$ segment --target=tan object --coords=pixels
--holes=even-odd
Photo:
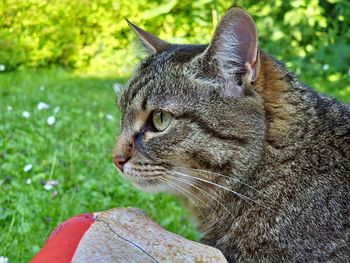
[[[139,210],[134,208],[118,208],[102,212],[94,213],[95,221],[81,240],[74,256],[72,262],[182,262],[227,262],[220,251],[212,247],[191,241],[165,230],[160,226],[151,220],[146,214]]]

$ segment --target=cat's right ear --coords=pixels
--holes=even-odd
[[[240,8],[232,7],[224,14],[216,29],[211,42],[203,55],[203,59],[208,67],[207,72],[214,72],[214,77],[218,82],[231,84],[231,91],[226,91],[233,96],[239,96],[240,89],[240,83],[248,82],[252,82],[256,80],[258,67],[258,51],[257,46],[258,40],[255,25],[250,15]]]
[[[138,37],[138,38],[145,47],[148,52],[148,53],[153,54],[159,53],[169,48],[170,44],[149,33],[145,31],[133,24],[127,19],[126,20],[130,28],[135,32]]]

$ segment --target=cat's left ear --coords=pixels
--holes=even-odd
[[[127,19],[126,20],[130,28],[135,32],[142,44],[146,47],[147,51],[151,54],[154,54],[159,53],[169,48],[170,44],[149,33],[145,31],[133,24]]]

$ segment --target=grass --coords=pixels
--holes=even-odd
[[[152,195],[139,192],[119,176],[111,161],[111,152],[115,138],[119,130],[119,113],[115,104],[115,97],[112,84],[123,80],[115,78],[99,78],[78,76],[62,70],[41,70],[37,71],[22,71],[0,74],[0,203],[0,255],[8,258],[10,262],[26,262],[38,251],[53,228],[61,221],[80,213],[105,210],[110,208],[131,206],[143,209],[156,221],[169,230],[191,239],[197,239],[197,235],[187,213],[176,199],[165,194]],[[348,77],[337,82],[322,79],[318,76],[306,77],[305,81],[320,91],[337,97],[344,102],[350,102],[350,82]],[[44,186],[50,179],[59,182],[51,190],[47,190]],[[47,109],[37,110],[38,102],[44,102],[51,106]],[[49,116],[55,116],[56,122],[51,126],[46,123]],[[30,117],[25,119],[22,115],[24,111],[30,112]],[[25,166],[29,164],[33,165],[29,171],[24,171]],[[54,113],[55,107],[59,107],[59,111]]]
[[[115,104],[115,96],[112,87],[113,83],[123,81],[115,78],[97,78],[76,76],[61,70],[43,70],[39,71],[23,71],[0,74],[0,89],[1,95],[0,114],[0,255],[8,258],[10,262],[26,262],[38,251],[53,228],[60,222],[77,214],[94,211],[102,211],[110,208],[131,206],[141,208],[165,228],[191,239],[197,238],[193,225],[177,200],[165,194],[152,195],[139,192],[119,176],[111,160],[111,152],[115,138],[119,130],[119,113]],[[50,180],[55,180],[59,183],[50,190],[46,190],[43,185]],[[37,110],[38,102],[44,102],[51,106],[47,109]],[[49,116],[55,116],[56,122],[51,126],[46,123]],[[31,169],[25,173],[24,167],[29,164],[33,165]],[[27,110],[30,114],[29,119],[21,116]],[[59,111],[54,113],[55,107],[59,107]]]

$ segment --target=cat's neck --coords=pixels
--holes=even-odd
[[[299,155],[301,149],[309,146],[309,144],[317,143],[317,137],[321,130],[330,125],[318,109],[323,105],[323,112],[335,116],[332,112],[342,110],[350,112],[349,107],[316,93],[299,82],[288,70],[265,54],[261,54],[260,67],[260,72],[254,87],[263,99],[266,116],[266,143],[261,160],[249,174],[245,174],[227,182],[225,187],[251,199],[245,200],[241,197],[225,190],[194,194],[205,202],[209,202],[213,195],[223,205],[218,204],[208,205],[199,204],[192,208],[205,233],[204,241],[209,240],[213,242],[219,233],[228,232],[225,228],[232,228],[231,224],[240,225],[246,224],[252,226],[256,224],[253,219],[257,214],[262,222],[264,216],[268,217],[280,208],[279,203],[272,201],[281,193],[276,193],[276,196],[269,195],[269,197],[264,196],[260,193],[267,192],[266,188],[275,186],[268,176],[272,170],[278,178],[278,173],[284,169],[284,165],[288,166],[288,163]],[[338,125],[349,122],[343,120],[340,115],[332,123]],[[270,167],[269,172],[264,171],[265,167]],[[244,184],[236,181],[236,179],[242,180]],[[235,173],[234,169],[228,175]]]
[[[266,143],[267,147],[266,151],[270,153],[274,162],[281,161],[288,158],[306,144],[315,140],[319,133],[326,129],[332,129],[336,126],[340,126],[347,122],[350,111],[350,106],[342,104],[331,98],[321,95],[310,89],[303,84],[279,62],[262,53],[260,59],[260,70],[255,87],[263,98],[266,115]]]
[[[263,99],[266,114],[267,134],[267,142],[278,147],[288,144],[293,144],[296,140],[300,140],[299,136],[302,134],[294,129],[300,128],[300,124],[305,120],[304,113],[308,111],[313,105],[310,104],[312,97],[318,97],[318,95],[307,88],[301,83],[282,65],[264,53],[261,53],[260,60],[260,71],[254,88],[259,92]]]
[[[265,54],[261,53],[260,60],[259,73],[256,81],[253,87],[259,94],[262,98],[264,105],[266,121],[266,148],[262,153],[261,163],[254,165],[242,175],[237,173],[237,167],[233,167],[231,171],[215,171],[226,175],[224,176],[230,176],[234,175],[235,180],[227,181],[225,187],[246,196],[250,199],[256,199],[260,197],[258,193],[254,188],[258,190],[263,187],[260,183],[260,178],[255,178],[255,170],[259,169],[271,160],[275,162],[281,162],[290,158],[297,151],[301,144],[293,143],[305,138],[305,133],[308,125],[311,129],[312,124],[304,124],[304,128],[299,124],[305,119],[304,112],[310,110],[309,97],[314,95],[319,96],[298,82],[292,74],[276,61]],[[222,190],[215,188],[217,192],[209,192],[202,193],[198,191],[192,193],[205,202],[196,204],[196,206],[189,204],[195,216],[200,222],[200,226],[206,229],[211,229],[214,233],[225,227],[225,225],[217,225],[221,218],[228,216],[233,220],[236,216],[240,216],[244,213],[250,213],[249,210],[253,207],[250,201],[228,192],[227,190]],[[210,206],[206,205],[210,200],[212,195],[224,205],[214,204]],[[258,209],[267,209],[262,206],[257,205]],[[214,206],[216,211],[212,212]],[[213,216],[214,213],[219,216]],[[226,223],[230,220],[224,220]],[[226,211],[229,210],[231,215]]]

